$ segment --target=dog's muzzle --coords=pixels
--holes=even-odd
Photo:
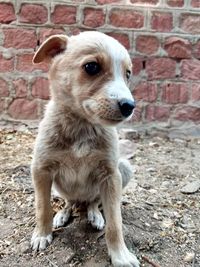
[[[123,117],[127,118],[128,117],[132,114],[133,110],[135,107],[135,101],[127,99],[120,99],[122,100],[118,101],[119,108],[121,113]]]

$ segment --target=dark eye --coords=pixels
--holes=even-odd
[[[87,74],[91,76],[97,75],[101,70],[101,68],[100,64],[99,64],[96,62],[89,62],[83,66],[85,67],[84,68]]]
[[[131,75],[131,71],[129,70],[126,71],[126,76],[127,80],[129,80]]]

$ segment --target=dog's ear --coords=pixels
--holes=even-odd
[[[56,35],[54,35],[48,38],[39,48],[36,52],[33,58],[33,63],[40,63],[45,61],[49,63],[52,58],[66,49],[68,39],[67,36],[60,34]]]

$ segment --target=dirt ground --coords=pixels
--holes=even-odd
[[[190,141],[161,139],[157,137],[139,139],[132,142],[132,152],[129,156],[135,168],[135,178],[129,185],[124,193],[122,203],[123,225],[125,238],[128,248],[136,253],[143,267],[200,267],[200,191],[198,187],[193,189],[193,193],[182,193],[180,189],[192,182],[197,183],[200,179],[200,141],[196,140]],[[35,223],[34,212],[34,197],[30,174],[30,165],[35,135],[28,131],[24,133],[6,130],[0,132],[0,245],[0,266],[4,267],[15,266],[25,267],[29,266],[38,267],[42,266],[60,267],[65,266],[106,267],[111,266],[106,248],[104,231],[94,231],[87,222],[84,210],[75,209],[72,218],[66,226],[54,231],[54,238],[53,242],[46,251],[39,253],[32,252],[29,243]],[[63,205],[62,200],[56,198],[51,201],[55,212]]]

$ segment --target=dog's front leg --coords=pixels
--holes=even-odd
[[[120,203],[121,199],[122,183],[121,174],[117,170],[113,176],[105,180],[102,185],[100,191],[103,207],[104,212],[106,220],[106,240],[109,254],[111,258],[114,267],[139,267],[139,262],[136,257],[131,253],[129,251],[126,246],[123,238],[122,227],[122,221]]]
[[[52,243],[52,213],[50,201],[52,180],[48,172],[39,170],[35,170],[33,169],[32,171],[34,187],[35,189],[35,197],[36,219],[36,226],[34,232],[32,236],[31,243],[33,250],[42,250],[46,248],[48,244]]]

